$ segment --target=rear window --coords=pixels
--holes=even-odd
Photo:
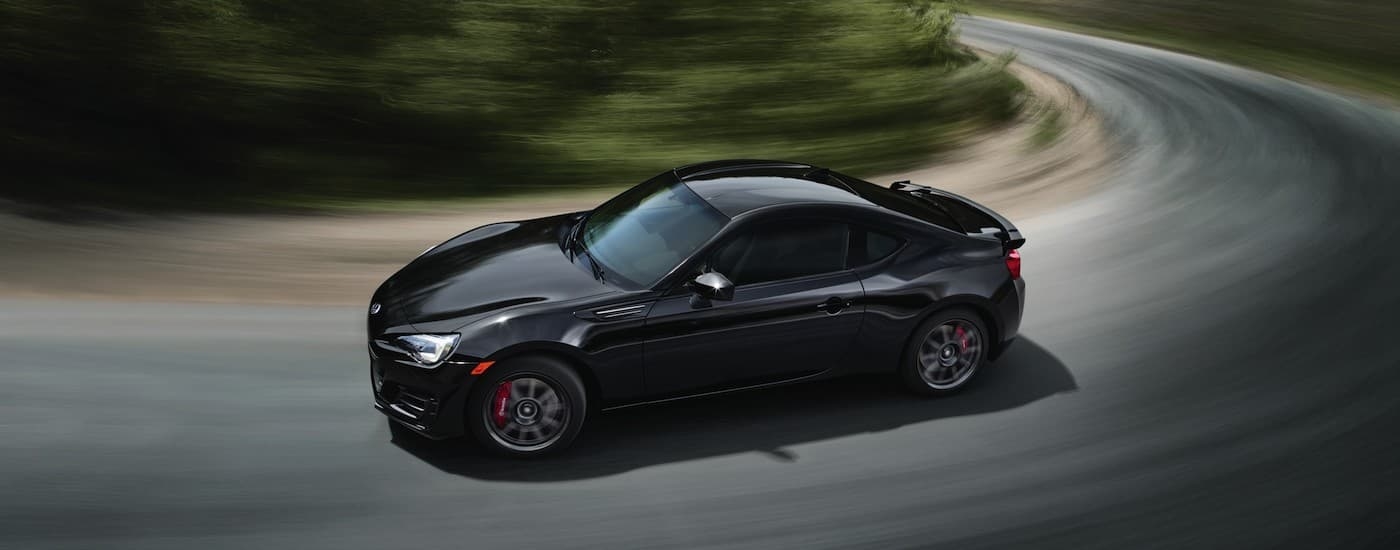
[[[854,178],[842,177],[841,181],[863,198],[882,207],[958,232],[966,232],[963,224],[953,216],[923,199],[904,192],[896,191]]]
[[[942,206],[965,231],[971,233],[977,233],[982,228],[1000,228],[998,222],[983,212],[959,201],[932,196],[927,196],[921,199],[936,202]]]

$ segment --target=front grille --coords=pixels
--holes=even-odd
[[[416,421],[424,422],[435,416],[438,412],[439,400],[430,395],[419,393],[391,382],[385,384],[381,392],[381,396],[391,409]]]
[[[418,413],[425,413],[429,411],[429,407],[433,406],[432,399],[407,391],[400,391],[397,402],[402,405]]]

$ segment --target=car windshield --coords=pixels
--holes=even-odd
[[[585,220],[580,239],[583,250],[603,270],[605,280],[622,282],[649,288],[724,227],[728,219],[669,173],[636,186],[595,209]]]

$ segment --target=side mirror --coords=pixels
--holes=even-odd
[[[734,284],[723,275],[717,272],[706,272],[685,284],[698,297],[714,300],[732,300],[734,295]]]

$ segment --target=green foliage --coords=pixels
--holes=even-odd
[[[777,157],[868,171],[896,168],[918,162],[965,131],[1014,115],[1020,85],[997,63],[981,63],[954,43],[956,2],[937,0],[788,1],[763,3],[685,0],[514,0],[501,2],[350,0],[107,0],[0,0],[0,76],[7,84],[0,107],[15,116],[4,125],[4,158],[12,171],[4,195],[45,202],[212,207],[384,197],[456,196],[510,191],[532,186],[624,185],[673,165],[721,157]]]

